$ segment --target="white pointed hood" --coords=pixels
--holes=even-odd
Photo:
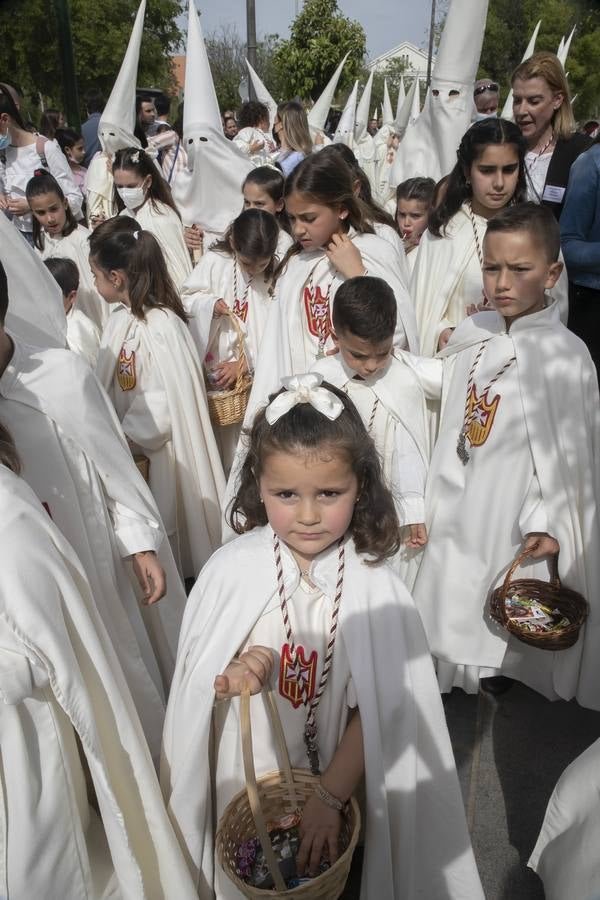
[[[308,114],[308,122],[312,137],[314,138],[318,132],[322,132],[324,128],[337,88],[338,83],[344,66],[347,60],[349,53],[346,54],[336,69],[324,90]]]
[[[267,106],[269,113],[270,130],[272,130],[277,112],[278,105],[260,78],[247,59],[245,60],[257,100]]]
[[[531,57],[535,51],[535,47],[542,20],[539,20],[535,28],[521,61],[523,62]],[[511,87],[500,117],[513,121],[513,92]]]
[[[354,145],[354,135],[356,115],[356,108],[358,89],[358,81],[355,81],[353,88],[347,100],[336,130],[333,140],[334,143],[343,143],[353,149]]]
[[[574,26],[568,38],[562,40],[557,55],[559,60],[563,66],[564,69],[572,41],[576,30],[576,26]]]
[[[394,121],[394,116],[390,97],[388,87],[387,79],[384,79],[384,88],[382,112],[382,125],[393,125]]]
[[[421,111],[420,102],[420,83],[418,75],[415,79],[414,89],[412,93],[412,99],[410,113],[409,124],[414,125],[419,117]]]
[[[375,72],[371,71],[356,110],[355,127],[354,136],[356,141],[359,141],[367,130],[369,118],[371,96],[374,73]]]
[[[429,99],[415,124],[405,136],[398,149],[391,172],[391,181],[393,186],[410,177],[423,174],[437,180],[450,172],[456,162],[456,152],[463,135],[470,126],[473,106],[473,88],[482,48],[489,0],[451,0],[432,77]]]
[[[112,157],[117,150],[131,147],[141,147],[139,140],[134,136],[135,122],[136,88],[138,68],[146,5],[146,0],[141,0],[124,58],[109,98],[100,118],[98,134],[103,150]]]
[[[220,112],[201,28],[193,0],[189,0],[188,31],[185,78],[186,83],[183,123],[183,145],[188,157],[188,167],[178,173],[172,187],[173,197],[180,211],[184,225],[198,224],[205,231],[222,233],[243,208],[241,185],[253,165],[247,156],[223,135]]]
[[[404,80],[404,76],[401,76],[398,97],[397,101],[396,110],[395,122],[397,123],[400,118],[400,114],[406,97],[406,93]]]
[[[415,76],[410,86],[408,91],[405,95],[402,106],[398,111],[395,124],[395,129],[402,138],[409,126],[413,109],[415,105],[415,94],[418,93],[418,87],[419,81],[418,76]]]
[[[66,319],[60,287],[42,261],[41,257],[27,243],[17,229],[4,215],[0,215],[0,261],[6,273],[8,282],[9,305],[5,323],[8,330],[23,342],[42,348],[66,348]]]

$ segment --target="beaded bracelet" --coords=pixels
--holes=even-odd
[[[318,798],[327,806],[339,812],[342,812],[346,804],[342,801],[330,793],[323,787],[321,783],[317,783],[315,787],[315,792]]]

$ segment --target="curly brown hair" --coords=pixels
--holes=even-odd
[[[358,553],[368,556],[366,564],[375,565],[397,554],[401,544],[400,527],[392,494],[385,485],[380,460],[373,441],[369,435],[355,406],[345,393],[324,381],[322,386],[337,396],[343,403],[344,409],[337,419],[331,421],[308,403],[297,404],[272,425],[267,422],[264,408],[257,413],[251,428],[243,432],[248,446],[248,452],[239,476],[236,494],[227,512],[227,521],[238,535],[268,523],[266,512],[260,498],[259,482],[269,455],[278,452],[296,454],[327,450],[346,456],[357,479],[360,488],[349,530]],[[283,389],[269,398],[270,403]]]

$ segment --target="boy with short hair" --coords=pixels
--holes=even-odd
[[[96,365],[100,343],[100,332],[95,323],[76,306],[77,296],[79,288],[79,271],[77,266],[70,258],[53,257],[43,261],[61,289],[67,324],[67,344],[69,349],[80,356],[94,369]]]
[[[400,574],[410,589],[415,576],[421,551],[427,540],[424,518],[424,493],[429,452],[424,394],[417,379],[406,362],[393,356],[393,341],[396,327],[397,305],[393,290],[382,278],[362,276],[346,280],[336,292],[332,316],[333,331],[332,336],[338,352],[315,363],[312,370],[320,372],[327,381],[345,391],[354,403],[375,443],[381,457],[384,474],[395,496],[400,522],[407,526],[405,546],[399,557]]]
[[[430,537],[413,590],[437,664],[442,691],[458,686],[475,693],[481,677],[512,675],[552,699],[576,697],[582,705],[600,709],[600,654],[597,606],[600,588],[599,537],[597,503],[600,492],[597,453],[600,437],[598,384],[593,364],[585,345],[561,324],[556,302],[547,303],[546,291],[551,289],[561,273],[559,233],[554,216],[544,207],[529,203],[506,208],[489,222],[483,245],[484,292],[494,311],[478,313],[460,324],[437,360],[420,360],[416,367],[428,381],[429,395],[441,397],[441,420],[426,491],[426,522]],[[542,653],[508,637],[508,633],[491,621],[487,608],[488,597],[523,547],[532,551],[520,577],[548,579],[546,556],[560,551],[559,570],[567,585],[587,597],[591,607],[588,622],[575,646],[559,653]],[[488,687],[506,687],[496,679]]]

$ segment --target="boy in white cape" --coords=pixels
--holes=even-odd
[[[527,204],[506,208],[489,222],[483,246],[485,294],[495,311],[478,313],[461,324],[438,359],[419,364],[430,374],[430,396],[441,395],[441,419],[437,443],[433,451],[426,495],[426,521],[429,537],[414,588],[415,601],[422,616],[443,692],[456,685],[475,692],[481,677],[495,677],[488,687],[497,689],[508,685],[494,676],[512,675],[551,699],[576,697],[581,706],[600,709],[600,663],[598,595],[600,590],[599,539],[597,504],[600,493],[597,455],[600,436],[598,385],[594,368],[584,344],[560,323],[556,301],[547,306],[545,291],[553,287],[560,274],[558,226],[545,207]],[[567,586],[583,594],[590,602],[590,615],[575,647],[556,653],[545,653],[508,638],[508,633],[492,622],[485,607],[489,596],[524,545],[533,561],[560,552],[559,571]],[[549,580],[546,561],[526,564],[525,576]]]
[[[100,343],[100,333],[93,321],[89,318],[78,308],[79,286],[79,271],[76,264],[69,258],[53,257],[45,261],[46,266],[61,288],[67,324],[67,346],[71,351],[76,353],[87,362],[90,368],[94,369],[96,365]]]
[[[0,417],[10,429],[23,464],[23,476],[64,535],[76,550],[89,580],[97,607],[127,678],[151,751],[157,756],[164,713],[164,697],[171,678],[185,597],[153,498],[135,465],[110,402],[87,364],[72,352],[56,348],[40,349],[21,342],[14,333],[9,334],[2,325],[8,305],[8,289],[4,269],[0,264]],[[141,606],[133,586],[137,578],[145,603],[152,604],[165,594],[165,568],[169,586],[168,596],[160,606]],[[23,310],[17,290],[10,306],[15,323]]]
[[[81,563],[27,484],[14,473],[19,464],[6,430],[0,426],[0,541],[3,558],[0,579],[0,735],[4,776],[0,823],[3,840],[3,864],[0,870],[0,895],[20,900],[27,897],[82,898],[126,897],[130,900],[192,900],[196,895],[164,808],[152,763],[129,690],[110,641],[97,612]],[[90,804],[86,789],[88,778],[95,793],[94,807]]]
[[[417,572],[421,549],[426,542],[424,498],[429,451],[424,394],[416,377],[405,361],[392,355],[397,311],[393,291],[383,279],[366,276],[347,280],[338,289],[332,316],[333,329],[332,336],[338,352],[316,362],[311,371],[320,372],[326,381],[345,391],[354,403],[378,451],[386,481],[394,497],[400,522],[406,528],[404,534],[405,544],[397,558],[399,574],[410,590]]]

